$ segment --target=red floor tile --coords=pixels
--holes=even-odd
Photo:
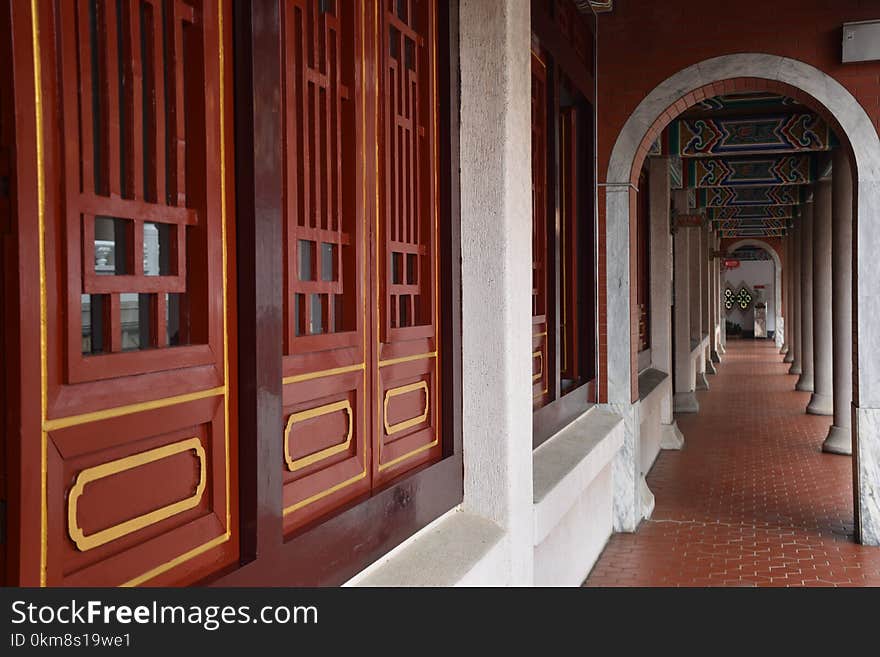
[[[804,413],[811,394],[793,391],[796,380],[770,341],[730,340],[717,375],[709,377],[710,391],[697,393],[701,408],[700,414],[676,416],[687,443],[682,451],[662,451],[646,480],[657,500],[653,516],[633,534],[614,534],[584,585],[592,586],[880,586],[880,549],[856,545],[853,538],[852,458],[821,453],[821,445],[832,419]]]

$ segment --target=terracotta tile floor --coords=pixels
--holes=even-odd
[[[730,340],[717,375],[708,377],[711,390],[698,393],[701,413],[676,417],[686,441],[683,451],[662,451],[646,480],[657,499],[653,516],[633,534],[614,534],[584,586],[880,586],[880,548],[861,547],[853,541],[852,458],[821,453],[820,448],[832,418],[804,414],[809,394],[794,391],[795,379],[771,342]]]

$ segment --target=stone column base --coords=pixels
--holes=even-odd
[[[655,507],[655,499],[654,495],[648,486],[644,474],[640,478],[640,486],[641,508],[642,519],[646,520],[650,518]]]
[[[711,360],[707,360],[706,363],[706,373],[709,374],[713,375],[717,374],[717,371],[715,367],[713,362]]]
[[[718,350],[721,354],[725,354],[726,352],[726,348],[722,341],[721,343],[718,344]]]
[[[785,356],[783,360],[784,363],[793,363],[794,361],[794,355],[793,350],[789,349],[785,354]]]
[[[814,390],[814,383],[813,376],[802,372],[796,385],[796,390],[800,391],[813,392]]]
[[[714,363],[721,363],[721,360],[720,355],[718,350],[712,350],[711,353],[711,361]],[[720,349],[720,344],[718,348]]]
[[[807,413],[817,415],[833,415],[833,396],[814,392],[807,407]]]
[[[706,372],[699,372],[696,377],[696,389],[699,390],[705,391],[709,390],[709,386],[708,381],[706,378]]]
[[[832,425],[822,446],[822,452],[844,455],[852,455],[852,433],[851,428]]]
[[[699,404],[693,391],[676,393],[675,392],[673,399],[673,411],[676,413],[699,413]]]
[[[788,354],[789,350],[789,346],[787,344],[783,344],[779,352],[781,354]]]
[[[677,422],[674,421],[670,424],[661,424],[661,448],[671,450],[681,450],[684,446],[684,437],[677,425]]]

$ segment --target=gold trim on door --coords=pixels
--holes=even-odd
[[[193,437],[188,439],[84,469],[77,476],[76,481],[68,496],[68,534],[79,550],[86,551],[95,548],[195,507],[201,502],[206,486],[206,457],[204,449],[199,438]],[[77,521],[77,510],[78,502],[87,484],[169,457],[191,450],[196,452],[199,463],[199,482],[194,493],[190,496],[184,499],[86,536]]]
[[[350,447],[353,435],[353,411],[348,399],[309,409],[292,414],[289,418],[284,435],[284,447],[285,459],[289,471],[293,472],[319,461],[345,451]],[[344,441],[297,459],[292,459],[290,447],[290,436],[292,428],[296,423],[335,412],[345,410],[348,419],[346,436]]]

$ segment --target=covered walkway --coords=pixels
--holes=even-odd
[[[700,413],[676,417],[686,441],[683,451],[663,451],[646,479],[657,500],[652,519],[643,522],[635,534],[614,534],[584,585],[589,586],[880,586],[880,549],[856,545],[853,536],[852,458],[821,453],[821,446],[833,418],[804,414],[811,393],[793,391],[797,377],[787,374],[788,367],[771,341],[732,340],[708,392],[699,392]]]

